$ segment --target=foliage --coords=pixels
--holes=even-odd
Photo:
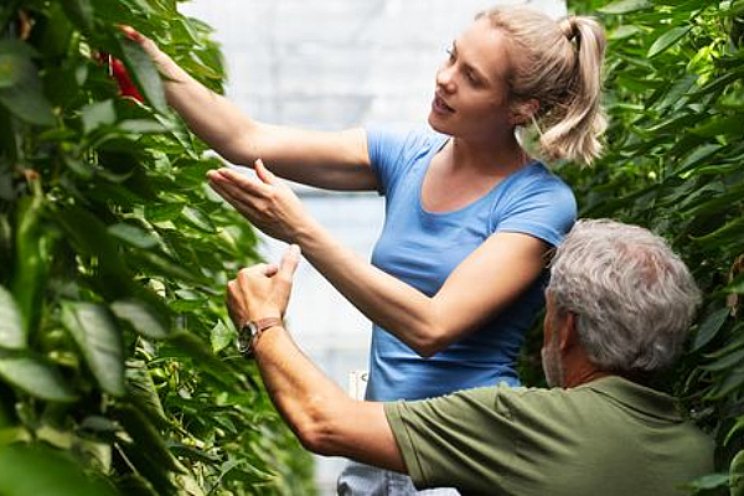
[[[607,28],[610,37],[606,70],[607,106],[611,119],[606,154],[593,169],[580,170],[572,166],[561,167],[560,172],[575,188],[583,217],[612,217],[646,226],[667,237],[692,269],[705,298],[689,347],[680,365],[665,378],[673,390],[683,398],[696,421],[714,436],[717,442],[717,473],[694,483],[691,489],[700,493],[719,493],[744,494],[744,325],[741,297],[744,292],[744,180],[742,126],[744,119],[744,5],[743,1],[671,0],[623,0],[613,2],[592,0],[568,2],[575,12],[596,14]]]
[[[175,0],[5,0],[0,7],[0,494],[307,494],[311,462],[289,434],[254,379],[255,369],[234,354],[232,329],[224,310],[224,285],[240,266],[256,261],[254,232],[205,188],[204,173],[219,164],[167,109],[159,75],[141,49],[118,33],[116,23],[130,24],[152,37],[195,77],[219,92],[223,75],[218,47],[208,39],[208,26],[177,14]],[[147,103],[120,97],[106,65],[106,52],[123,60]]]

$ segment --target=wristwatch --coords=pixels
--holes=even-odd
[[[283,325],[282,318],[272,317],[247,322],[238,330],[237,345],[239,351],[245,358],[252,358],[254,354],[254,345],[264,331],[272,327]]]

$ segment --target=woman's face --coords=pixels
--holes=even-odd
[[[507,80],[511,65],[508,48],[508,42],[503,32],[493,27],[486,17],[477,20],[453,42],[449,57],[439,69],[436,76],[436,90],[428,120],[430,125],[439,132],[467,139],[488,139],[497,133],[514,127],[508,100],[509,90]]]

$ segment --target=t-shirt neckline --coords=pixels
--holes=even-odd
[[[419,212],[427,216],[438,217],[455,216],[467,211],[491,197],[504,185],[514,180],[514,178],[535,167],[540,165],[540,160],[533,158],[521,167],[509,174],[499,181],[484,194],[467,204],[461,207],[451,210],[440,212],[433,212],[426,209],[423,205],[422,196],[424,179],[433,159],[449,142],[453,138],[444,136],[438,147],[433,147],[433,151],[428,158],[425,166],[419,174],[418,180],[417,203]]]

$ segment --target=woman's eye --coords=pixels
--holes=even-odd
[[[446,53],[448,54],[448,59],[451,63],[452,62],[455,60],[455,54],[453,49],[446,49]]]
[[[481,82],[480,81],[472,72],[468,72],[467,71],[466,76],[469,82],[474,86],[479,86]]]

